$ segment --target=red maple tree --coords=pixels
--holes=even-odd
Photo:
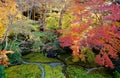
[[[73,0],[73,10],[74,20],[71,24],[67,29],[62,30],[62,35],[59,39],[60,42],[63,47],[69,46],[73,51],[73,55],[80,57],[81,59],[85,56],[80,53],[80,49],[83,47],[85,47],[94,48],[99,50],[100,51],[99,54],[97,54],[95,59],[96,63],[100,64],[100,65],[112,68],[114,68],[114,65],[111,60],[113,57],[113,59],[117,59],[118,58],[118,54],[120,51],[120,32],[119,23],[117,22],[120,18],[120,6],[117,4],[110,2],[107,0]]]

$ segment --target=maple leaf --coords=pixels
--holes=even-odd
[[[9,64],[9,60],[7,55],[5,54],[11,53],[11,54],[15,52],[11,51],[4,50],[0,52],[0,64],[6,66]]]

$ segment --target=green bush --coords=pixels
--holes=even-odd
[[[11,54],[8,54],[8,56],[10,63],[16,62],[20,60],[21,58],[21,51],[19,47],[20,42],[9,39],[8,41],[8,45],[6,49],[9,51],[10,50],[11,50],[15,53]],[[6,44],[5,42],[4,43],[3,42],[1,46],[4,50],[4,48]]]
[[[4,66],[0,65],[0,78],[5,78],[5,70]]]
[[[46,21],[47,23],[46,28],[51,29],[58,29],[59,28],[58,24],[59,26],[58,22],[59,24],[58,19],[59,18],[53,17],[48,17],[47,19],[46,17]]]
[[[81,49],[81,54],[85,55],[85,60],[80,60],[82,61],[86,63],[86,62],[89,63],[93,63],[95,58],[95,55],[92,50],[86,47],[85,47]]]
[[[59,50],[59,52],[62,52],[62,49],[60,48],[59,43],[56,39],[56,37],[54,33],[53,32],[45,31],[43,32],[33,32],[32,40],[34,41],[33,46],[32,44],[33,48],[31,49],[35,52],[39,52],[45,50],[49,47],[51,47],[55,50]],[[38,45],[38,43],[39,43],[39,44]]]
[[[20,49],[23,51],[21,51],[23,55],[26,54],[30,53],[32,50],[32,45],[33,43],[32,36],[34,36],[34,31],[39,31],[37,23],[31,20],[22,20],[20,21],[14,21],[11,27],[12,27],[10,31],[11,31],[9,37],[9,38],[13,40],[16,39],[18,40],[16,41],[24,42],[20,45]]]
[[[40,52],[41,49],[42,51],[42,49],[46,44],[47,43],[55,41],[54,40],[54,38],[53,33],[49,32],[39,32],[35,31],[34,33],[33,31],[32,37],[33,38],[31,38],[34,42],[32,46],[32,50],[35,52]],[[39,43],[39,44],[38,45],[38,43]]]
[[[113,71],[114,78],[120,78],[120,73],[116,71],[114,73]]]

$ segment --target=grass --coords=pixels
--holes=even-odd
[[[66,78],[62,72],[62,68],[63,67],[59,66],[53,68],[49,66],[51,65],[43,64],[45,71],[45,78]]]
[[[5,74],[5,78],[41,78],[41,71],[37,65],[32,65],[34,64],[28,65],[23,64],[21,65],[14,66],[7,68],[6,67]]]
[[[29,62],[60,62],[60,61],[54,58],[48,58],[42,54],[40,53],[30,53],[30,54],[23,56],[23,60],[24,59]]]
[[[111,76],[109,72],[108,74],[108,70],[104,69],[96,70],[88,74],[86,74],[86,70],[81,67],[75,66],[71,65],[73,66],[68,66],[67,69],[67,73],[70,77],[71,78],[112,78],[112,76]]]

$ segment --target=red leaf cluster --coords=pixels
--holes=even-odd
[[[114,67],[114,66],[112,62],[106,53],[105,52],[102,56],[98,55],[96,55],[96,60],[95,58],[96,63],[97,63],[102,66],[105,65],[105,67],[115,68]]]

